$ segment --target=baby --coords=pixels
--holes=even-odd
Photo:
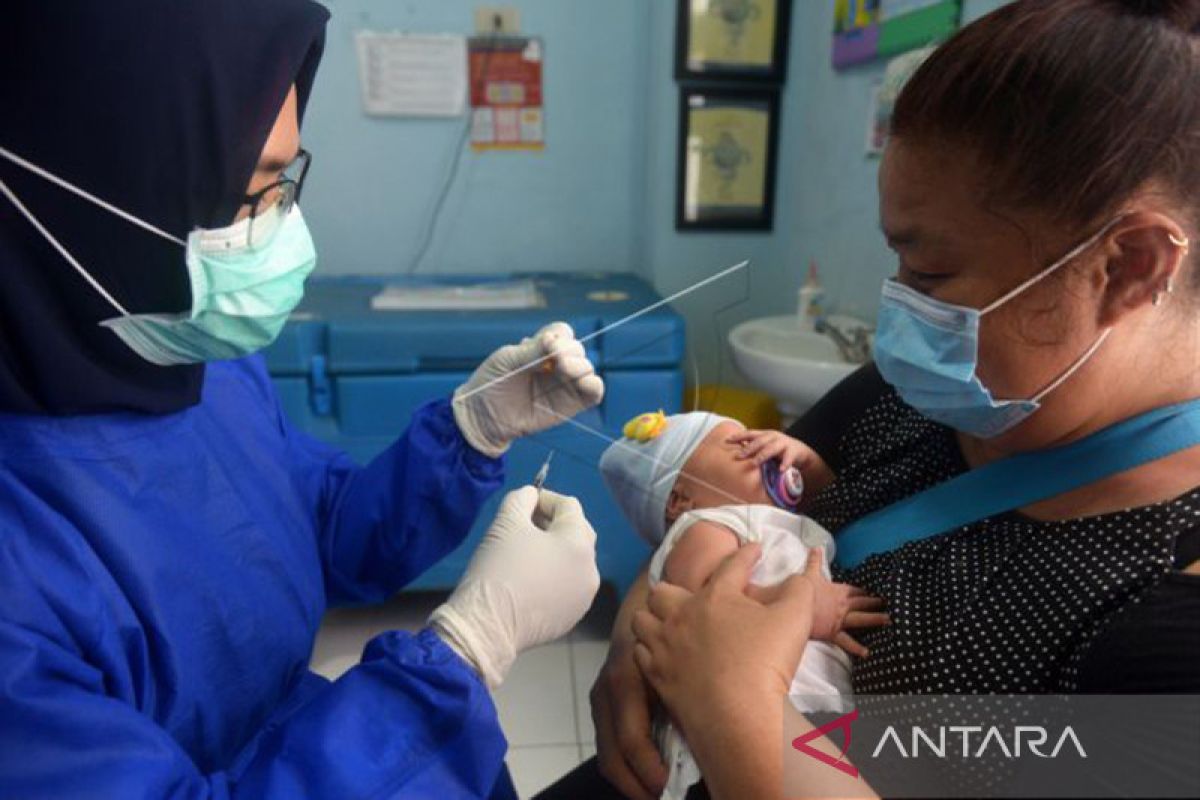
[[[760,542],[763,555],[751,575],[750,594],[763,599],[790,575],[805,571],[811,552],[821,547],[823,580],[815,586],[812,634],[791,684],[790,695],[801,698],[802,711],[835,711],[851,690],[849,658],[842,648],[858,656],[867,652],[843,630],[849,609],[877,608],[878,602],[850,586],[829,582],[828,562],[835,550],[831,535],[814,521],[798,514],[804,482],[811,491],[833,478],[818,457],[802,443],[775,431],[749,431],[738,421],[703,411],[667,417],[660,412],[638,416],[624,427],[625,438],[608,447],[599,464],[606,485],[638,533],[657,547],[649,567],[650,586],[665,581],[697,592],[726,557],[744,543]],[[666,720],[656,721],[656,739],[670,774],[663,800],[683,800],[689,787],[700,779],[699,771],[680,733]]]

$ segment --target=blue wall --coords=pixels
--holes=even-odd
[[[746,275],[693,294],[676,304],[689,320],[689,347],[704,382],[736,382],[723,337],[741,319],[794,311],[795,295],[811,257],[818,260],[833,309],[873,318],[880,283],[895,267],[877,228],[876,161],[864,157],[870,85],[882,74],[882,62],[834,73],[830,65],[833,0],[794,0],[789,69],[781,125],[775,232],[768,234],[681,234],[674,232],[678,88],[672,76],[676,0],[509,0],[522,11],[522,31],[546,37],[547,147],[545,153],[467,153],[423,272],[487,272],[517,270],[630,270],[648,277],[665,295],[747,257],[754,263]],[[361,114],[352,35],[360,27],[421,32],[470,32],[474,2],[454,0],[326,0],[333,12],[327,52],[304,132],[317,160],[304,204],[319,243],[323,273],[400,272],[408,267],[463,121],[377,120]],[[1002,4],[1003,0],[966,0],[964,18],[969,21]]]
[[[519,0],[522,30],[545,37],[548,148],[542,153],[504,152],[476,154],[468,148],[423,272],[487,272],[502,270],[631,270],[636,263],[643,211],[640,191],[630,191],[644,170],[642,99],[650,41],[645,0]],[[320,249],[322,273],[385,273],[408,270],[431,211],[432,200],[454,155],[465,120],[378,119],[362,114],[353,34],[360,29],[472,33],[474,3],[466,0],[325,0],[332,13],[326,52],[305,124],[304,138],[315,159],[304,206]]]

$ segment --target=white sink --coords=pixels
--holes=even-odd
[[[801,328],[796,315],[783,315],[749,320],[737,326],[730,332],[729,341],[737,367],[753,385],[775,397],[781,413],[787,418],[796,418],[834,386],[861,365],[846,362],[832,339],[825,335]],[[831,317],[830,322],[849,334],[855,327],[866,328],[866,324],[852,318]]]

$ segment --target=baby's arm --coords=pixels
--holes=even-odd
[[[739,548],[739,539],[728,527],[705,520],[698,520],[679,536],[663,566],[663,580],[694,592],[702,588],[723,560]]]
[[[868,650],[849,634],[850,630],[890,624],[890,616],[883,610],[885,601],[849,584],[834,583],[825,576],[822,567],[824,560],[822,549],[812,549],[804,574],[813,586],[812,602],[807,609],[812,615],[810,638],[834,643],[850,654],[865,658]],[[707,582],[721,562],[740,547],[740,540],[728,527],[705,520],[698,520],[680,535],[663,566],[663,580],[693,592],[699,591]],[[765,604],[773,603],[782,590],[783,583],[761,588],[751,582],[746,589],[747,595]]]

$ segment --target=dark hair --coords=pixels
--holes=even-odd
[[[966,26],[937,50],[920,67],[898,97],[892,121],[892,135],[901,140],[966,148],[980,163],[999,203],[1044,209],[1056,221],[1083,226],[1097,223],[1148,181],[1158,179],[1192,210],[1200,204],[1200,39],[1193,36],[1200,21],[1200,0],[1017,0]]]

